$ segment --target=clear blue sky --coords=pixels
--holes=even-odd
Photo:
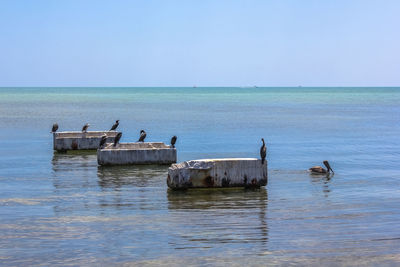
[[[125,1],[77,0],[0,0],[0,86],[228,86],[400,86],[400,1],[396,0],[277,0],[273,1],[265,0],[183,0],[179,1],[161,0]]]

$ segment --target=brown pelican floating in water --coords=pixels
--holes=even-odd
[[[326,160],[322,162],[326,167],[327,169],[324,168],[320,166],[315,166],[310,168],[309,171],[313,174],[329,174],[330,172],[334,173],[334,172],[330,166],[329,162]]]
[[[53,124],[51,133],[55,133],[58,129],[59,127],[57,123],[56,123],[54,124]]]
[[[115,131],[119,125],[119,120],[116,120],[115,124],[111,127],[110,131]]]
[[[101,138],[99,145],[100,150],[102,148],[103,148],[106,143],[107,139],[107,135],[105,133]]]
[[[172,148],[175,148],[175,144],[177,139],[177,136],[173,136],[171,139],[171,144]]]
[[[263,144],[261,148],[260,149],[260,157],[261,155],[262,164],[264,164],[266,156],[267,151],[265,143],[263,138],[261,139]]]
[[[90,125],[87,123],[83,126],[82,131],[83,132],[87,132],[87,130]]]
[[[120,132],[115,136],[114,140],[114,144],[112,145],[116,146],[119,142],[120,138],[121,140],[122,133]]]
[[[140,133],[140,137],[138,141],[139,142],[144,142],[144,138],[145,139],[147,134],[146,133],[144,130],[141,130]]]

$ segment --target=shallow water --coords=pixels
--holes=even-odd
[[[197,264],[202,265],[286,265],[291,263],[302,265],[400,265],[400,231],[398,225],[400,217],[400,173],[398,169],[400,156],[400,88],[24,88],[0,88],[0,265],[139,265],[148,264],[171,265]],[[168,191],[166,184],[167,166],[98,167],[95,154],[89,153],[53,154],[50,130],[52,123],[58,122],[61,130],[78,130],[88,121],[92,130],[109,129],[116,118],[121,120],[122,141],[137,141],[140,129],[146,129],[149,141],[168,141],[172,135],[177,135],[178,161],[214,157],[258,157],[261,136],[266,139],[268,148],[269,180],[267,187],[256,190],[233,189],[223,190],[192,190],[184,192]],[[324,159],[329,160],[336,174],[332,177],[311,176],[305,171],[308,167],[321,164]]]

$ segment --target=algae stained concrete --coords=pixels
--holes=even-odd
[[[176,149],[161,142],[139,142],[137,143],[120,143],[115,146],[112,144],[108,144],[105,148],[97,150],[97,159],[99,165],[107,165],[152,164],[168,164],[175,163],[177,159],[177,153]]]
[[[68,132],[59,132],[53,133],[53,149],[58,151],[77,150],[94,150],[98,149],[101,138],[104,134],[107,135],[107,142],[113,142],[115,137],[119,133],[115,131],[92,131],[84,132],[70,131]]]
[[[215,187],[219,188],[226,187],[256,187],[265,186],[268,180],[267,161],[265,161],[262,165],[261,160],[253,158],[229,158],[225,159],[207,159],[187,161],[177,164],[173,164],[168,171],[167,185],[173,189],[200,188],[210,188]]]

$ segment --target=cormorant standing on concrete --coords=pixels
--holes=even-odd
[[[171,139],[171,144],[172,148],[175,148],[175,144],[177,139],[177,136],[173,136]]]
[[[105,133],[101,138],[99,145],[100,150],[102,148],[103,148],[106,143],[107,139],[107,135]]]
[[[119,120],[116,120],[115,124],[111,127],[110,131],[115,131],[119,125]]]
[[[121,140],[122,133],[120,132],[115,136],[114,140],[114,144],[112,145],[116,146],[119,142],[120,138]]]
[[[144,140],[146,137],[146,132],[143,130],[141,130],[140,133],[140,137],[138,141],[139,142],[144,142]]]
[[[59,127],[57,123],[55,123],[54,125],[53,123],[52,130],[51,132],[54,133],[58,130]]]
[[[329,162],[326,160],[324,161],[323,162],[323,163],[326,167],[327,169],[322,168],[324,167],[319,166],[315,166],[310,168],[309,171],[314,174],[327,174],[331,172],[334,173],[334,172],[330,166]]]
[[[83,126],[82,131],[83,132],[87,132],[87,130],[90,125],[87,123]]]
[[[264,164],[266,156],[267,151],[264,140],[263,138],[261,139],[263,144],[261,148],[260,149],[260,154],[262,162],[262,164]]]

